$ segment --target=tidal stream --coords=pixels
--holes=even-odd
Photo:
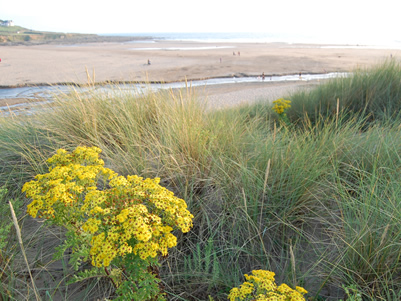
[[[325,73],[323,74],[303,74],[275,76],[257,77],[235,77],[217,78],[201,80],[196,80],[185,82],[161,83],[136,83],[96,85],[89,87],[75,87],[76,90],[86,92],[90,89],[95,89],[96,92],[109,93],[118,90],[125,92],[137,92],[142,93],[151,90],[183,88],[187,86],[197,87],[202,86],[227,84],[250,83],[254,82],[267,83],[289,81],[309,81],[349,76],[348,73]],[[52,86],[35,86],[12,88],[0,88],[0,99],[11,99],[20,98],[29,100],[25,103],[20,103],[8,106],[0,106],[0,113],[4,113],[12,109],[17,109],[20,107],[31,107],[36,106],[45,102],[51,102],[54,96],[61,93],[70,93],[72,86],[67,85],[56,85]],[[29,101],[34,99],[35,102]]]

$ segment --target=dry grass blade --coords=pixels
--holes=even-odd
[[[263,187],[262,202],[260,212],[259,227],[259,231],[261,231],[262,223],[263,212],[264,206],[264,202],[267,185],[268,177],[269,177],[270,167],[271,159],[269,159],[267,165],[265,175],[264,183]]]
[[[36,289],[36,288],[31,272],[28,261],[26,255],[22,240],[20,226],[19,228],[18,222],[11,202],[9,202],[11,212],[13,221],[16,231],[17,236],[21,249],[23,255],[28,271],[32,284],[36,299],[37,300],[41,300],[41,299]]]

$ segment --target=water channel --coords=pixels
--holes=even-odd
[[[76,90],[84,92],[90,89],[94,89],[97,91],[107,93],[119,89],[126,92],[145,92],[150,89],[153,90],[166,89],[185,88],[187,84],[195,87],[212,85],[231,84],[259,82],[259,83],[263,82],[267,84],[272,82],[295,81],[309,81],[349,76],[348,73],[335,73],[313,74],[304,74],[273,76],[267,76],[263,79],[260,77],[235,77],[217,78],[201,80],[196,80],[188,82],[160,83],[143,84],[145,83],[124,84],[100,85],[93,87],[77,87]],[[52,97],[56,94],[71,92],[71,86],[65,85],[56,85],[52,86],[39,86],[11,88],[0,88],[0,99],[4,99],[21,98],[29,100],[42,100],[33,104],[32,102],[23,103],[7,106],[0,106],[0,112],[5,112],[11,109],[20,107],[38,105],[44,102],[52,101]]]

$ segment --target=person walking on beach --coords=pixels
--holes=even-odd
[[[148,60],[148,65],[150,65],[150,60]]]
[[[262,75],[262,79],[264,82],[265,78],[265,75],[263,71]]]

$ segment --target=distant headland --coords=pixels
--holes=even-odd
[[[54,32],[38,31],[22,27],[14,24],[12,20],[0,20],[0,46],[23,45],[53,44],[67,44],[88,43],[111,42],[120,42],[136,40],[144,40],[151,39],[150,37],[120,36],[108,36],[93,34],[66,33],[58,32]]]

